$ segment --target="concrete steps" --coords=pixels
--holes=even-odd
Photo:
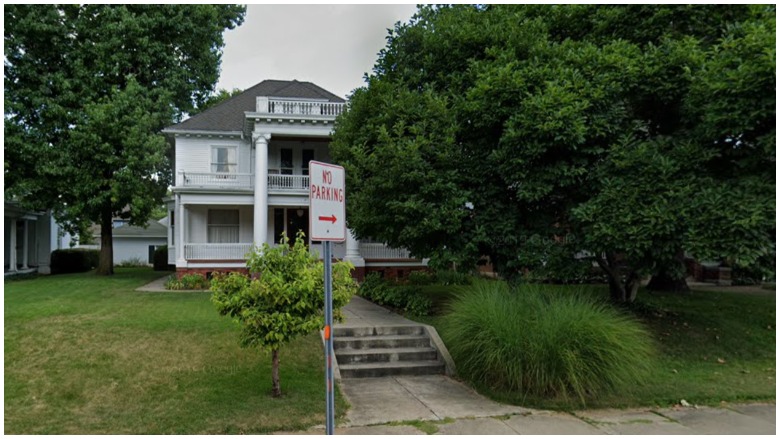
[[[394,375],[415,375],[444,374],[445,366],[437,350],[432,345],[428,335],[422,326],[406,325],[400,326],[366,327],[334,327],[334,351],[342,378],[355,378],[378,377]]]

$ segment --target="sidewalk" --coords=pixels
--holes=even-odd
[[[775,434],[775,403],[737,404],[716,407],[683,407],[618,410],[589,410],[570,413],[537,410],[497,403],[482,396],[463,384],[445,376],[403,376],[341,380],[340,387],[351,408],[336,430],[336,434],[494,434],[637,434]],[[371,326],[417,324],[359,297],[355,297],[343,310],[345,318],[342,326]],[[300,434],[324,434],[324,426],[318,426]]]
[[[380,425],[335,428],[335,434],[362,435],[382,434],[389,435],[404,434],[487,435],[605,434],[636,435],[700,435],[705,434],[728,435],[775,435],[775,404],[742,404],[719,407],[613,410],[581,411],[569,414],[545,411],[529,410],[517,415],[504,416],[459,418],[435,421],[397,422]],[[324,434],[324,427],[318,426],[304,432],[297,432],[293,434]]]

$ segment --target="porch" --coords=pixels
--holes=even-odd
[[[249,204],[250,198],[246,196],[245,204],[217,204],[217,200],[225,200],[226,195],[205,195],[187,197],[181,196],[182,204],[176,209],[171,205],[168,235],[168,262],[178,268],[199,267],[236,268],[245,266],[248,254],[257,241],[277,246],[279,239],[283,234],[293,239],[300,230],[309,238],[310,219],[308,206],[297,204],[308,200],[300,197],[289,197],[291,205],[270,206],[262,213],[266,217],[264,233],[255,233],[256,213],[253,205]],[[333,258],[350,260],[358,267],[370,265],[425,265],[422,261],[413,257],[408,250],[392,248],[381,243],[357,241],[350,235],[346,242],[332,244]],[[307,243],[312,254],[320,258],[323,253],[323,246],[321,242],[308,239]],[[206,204],[195,204],[192,200],[211,200]]]
[[[15,204],[6,202],[4,218],[4,276],[32,273],[37,271],[43,261],[46,265],[46,272],[48,272],[48,242],[41,242],[42,238],[48,237],[47,233],[50,226],[48,222],[48,215],[24,211],[18,208]]]
[[[254,173],[204,172],[191,172],[179,171],[181,179],[184,188],[213,189],[226,189],[250,191],[254,191]],[[299,175],[281,174],[279,169],[269,169],[267,178],[268,182],[268,189],[269,193],[293,193],[304,194],[308,193],[309,181],[309,175]]]

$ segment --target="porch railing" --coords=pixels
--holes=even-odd
[[[408,250],[401,248],[392,248],[380,243],[366,243],[360,242],[360,255],[365,259],[413,259],[413,258]]]
[[[176,255],[177,255],[175,246],[168,246],[168,264],[173,265],[175,265],[176,261]]]
[[[246,255],[252,247],[252,243],[209,243],[205,244],[184,244],[184,256],[186,260],[246,260]]]
[[[258,112],[265,113],[290,115],[317,116],[330,116],[334,117],[339,115],[345,107],[345,103],[341,103],[317,101],[285,100],[286,99],[267,99],[267,109],[264,102],[260,101],[258,107]]]
[[[268,190],[295,191],[308,191],[309,183],[309,176],[305,175],[293,175],[271,174],[268,177]]]
[[[253,174],[249,173],[229,173],[223,172],[211,173],[183,172],[180,173],[183,186],[188,187],[219,188],[241,188],[248,189],[253,187]]]

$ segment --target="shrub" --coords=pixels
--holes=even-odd
[[[161,246],[156,248],[153,256],[153,267],[154,271],[169,271],[175,269],[168,262],[168,246]]]
[[[472,278],[469,274],[463,273],[458,272],[453,270],[440,270],[435,273],[435,282],[442,285],[470,285]]]
[[[87,249],[63,249],[59,250],[54,250],[51,255],[51,274],[75,273],[88,271],[97,267],[99,260],[99,250]]]
[[[427,285],[434,283],[436,279],[433,274],[423,270],[417,270],[409,273],[407,280],[409,284],[422,286]]]
[[[424,296],[416,286],[409,286],[397,285],[382,279],[375,273],[370,273],[363,282],[358,291],[359,295],[377,304],[391,307],[412,315],[425,315],[429,314],[432,306],[432,302],[428,297]]]
[[[203,275],[198,273],[188,274],[181,276],[181,278],[177,278],[176,275],[171,275],[167,280],[165,284],[165,289],[172,290],[205,290],[210,288],[210,284],[207,278]]]
[[[137,257],[133,258],[126,259],[114,265],[117,267],[123,267],[127,268],[138,267],[148,267],[149,264],[144,260],[140,258]]]
[[[556,287],[535,285],[528,285],[511,288],[505,283],[482,281],[460,291],[443,319],[442,333],[461,374],[474,382],[499,391],[519,392],[524,395],[547,398],[578,398],[585,406],[586,400],[608,391],[617,391],[640,381],[648,369],[653,350],[650,335],[639,323],[608,305],[569,290],[565,293]]]

